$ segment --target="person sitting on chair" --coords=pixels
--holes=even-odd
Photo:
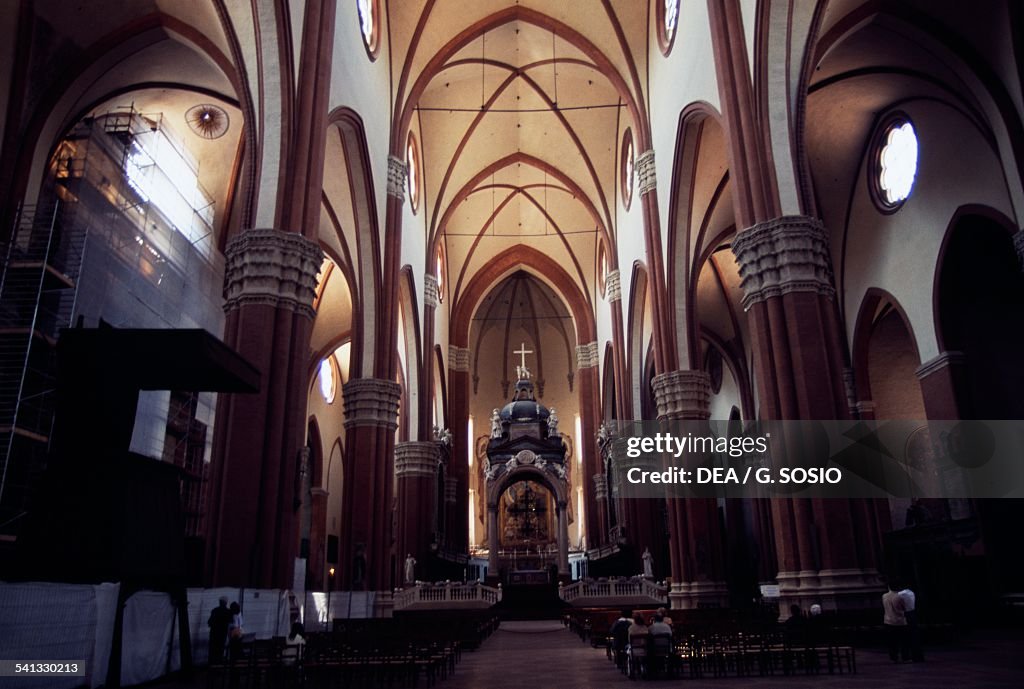
[[[655,614],[653,623],[649,626],[650,640],[647,654],[648,672],[649,676],[658,676],[668,668],[668,661],[673,649],[673,634],[672,627],[666,622],[663,614],[659,612]]]
[[[629,674],[631,678],[639,675],[643,677],[646,673],[647,646],[650,638],[648,626],[644,622],[642,615],[638,614],[633,618],[633,622],[628,629],[629,643],[627,654],[629,669]]]
[[[632,623],[632,611],[628,609],[623,609],[620,617],[612,626],[609,631],[611,639],[612,650],[614,654],[616,665],[621,668],[625,667],[626,653],[629,642],[629,629]]]

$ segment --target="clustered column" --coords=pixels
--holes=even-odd
[[[849,417],[848,400],[843,382],[844,348],[835,303],[827,235],[819,220],[803,216],[785,216],[755,225],[739,233],[733,243],[744,290],[743,304],[751,325],[755,368],[763,418],[773,419],[841,419]],[[772,500],[772,520],[775,528],[782,609],[793,603],[805,606],[818,602],[827,608],[856,607],[874,604],[879,586],[877,570],[881,549],[879,535],[886,527],[887,511],[881,502],[856,499],[803,499],[781,498]]]
[[[324,255],[316,243],[299,234],[269,229],[248,229],[230,241],[225,250],[225,342],[261,371],[260,392],[250,395],[223,395],[219,401],[210,493],[206,567],[207,581],[215,586],[291,587],[298,538],[297,483],[304,444],[309,347],[316,279]]]
[[[342,524],[347,524],[341,549],[339,590],[390,590],[392,586],[391,568],[392,540],[391,524],[393,467],[392,456],[401,388],[393,381],[368,378],[352,379],[343,386],[346,438],[344,467]]]
[[[599,509],[593,485],[587,478],[598,472],[601,461],[597,447],[597,420],[599,416],[598,393],[598,369],[599,358],[597,341],[576,347],[577,367],[577,378],[581,424],[581,437],[575,440],[583,444],[579,451],[584,463],[578,466],[577,481],[583,487],[585,531],[589,545],[600,544],[602,530],[600,524]]]
[[[396,546],[397,563],[404,563],[407,554],[412,554],[418,562],[428,563],[431,552],[430,546],[436,525],[430,515],[436,515],[443,506],[436,504],[438,468],[440,455],[437,441],[414,441],[395,444],[394,468],[397,485],[397,500],[398,504]]]
[[[469,376],[470,352],[468,348],[450,345],[448,361],[449,381],[448,390],[449,418],[464,425],[453,430],[452,456],[449,465],[449,476],[465,489],[457,492],[456,501],[453,507],[455,518],[449,528],[451,548],[457,551],[468,550],[468,509],[469,469],[468,460],[470,449],[473,445],[475,439],[468,436],[468,430],[465,424],[469,417]]]
[[[667,497],[670,534],[670,552],[672,571],[670,598],[674,609],[726,606],[728,600],[728,590],[725,581],[723,542],[716,498],[681,498]],[[652,383],[660,421],[706,422],[710,417],[710,384],[708,375],[703,371],[680,370],[655,376]]]

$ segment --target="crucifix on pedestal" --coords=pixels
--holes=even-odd
[[[520,380],[528,380],[530,376],[530,373],[525,365],[525,355],[534,352],[531,350],[525,350],[525,343],[521,343],[521,349],[512,351],[515,354],[519,354],[521,358],[521,363],[516,367],[517,377]]]

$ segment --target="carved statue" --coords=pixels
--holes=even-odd
[[[642,557],[643,565],[643,576],[646,578],[653,578],[653,556],[650,551],[649,548],[645,547]]]
[[[411,584],[415,582],[415,565],[417,561],[410,553],[406,556],[404,567],[404,579],[406,584]]]
[[[558,426],[558,417],[555,408],[551,407],[550,414],[548,420],[548,429],[549,437],[556,437],[559,435]]]
[[[434,440],[449,446],[452,444],[452,435],[449,429],[440,427],[436,425],[433,428],[433,434]]]
[[[599,447],[603,447],[611,439],[609,430],[605,424],[601,423],[598,431],[597,438],[597,442]]]
[[[500,438],[502,434],[501,422],[500,418],[499,409],[495,408],[492,412],[491,421],[491,438]]]

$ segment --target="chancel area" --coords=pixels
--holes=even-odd
[[[78,669],[25,679],[17,686],[414,686],[498,686],[537,658],[563,658],[550,680],[569,687],[632,679],[820,682],[972,683],[970,668],[999,661],[1020,637],[1024,596],[1019,462],[988,462],[1024,425],[1024,5],[1012,0],[584,0],[556,3],[539,0],[8,0],[0,16],[0,685],[18,663],[74,662]],[[660,471],[669,459],[628,456],[628,429],[642,421],[649,434],[685,427],[732,436],[790,422],[789,449],[820,439],[818,423],[841,429],[842,447],[814,460],[853,475],[863,491],[629,489],[626,468]],[[1002,665],[987,686],[1020,686],[1022,668]],[[686,452],[679,460],[717,467],[712,453]]]

